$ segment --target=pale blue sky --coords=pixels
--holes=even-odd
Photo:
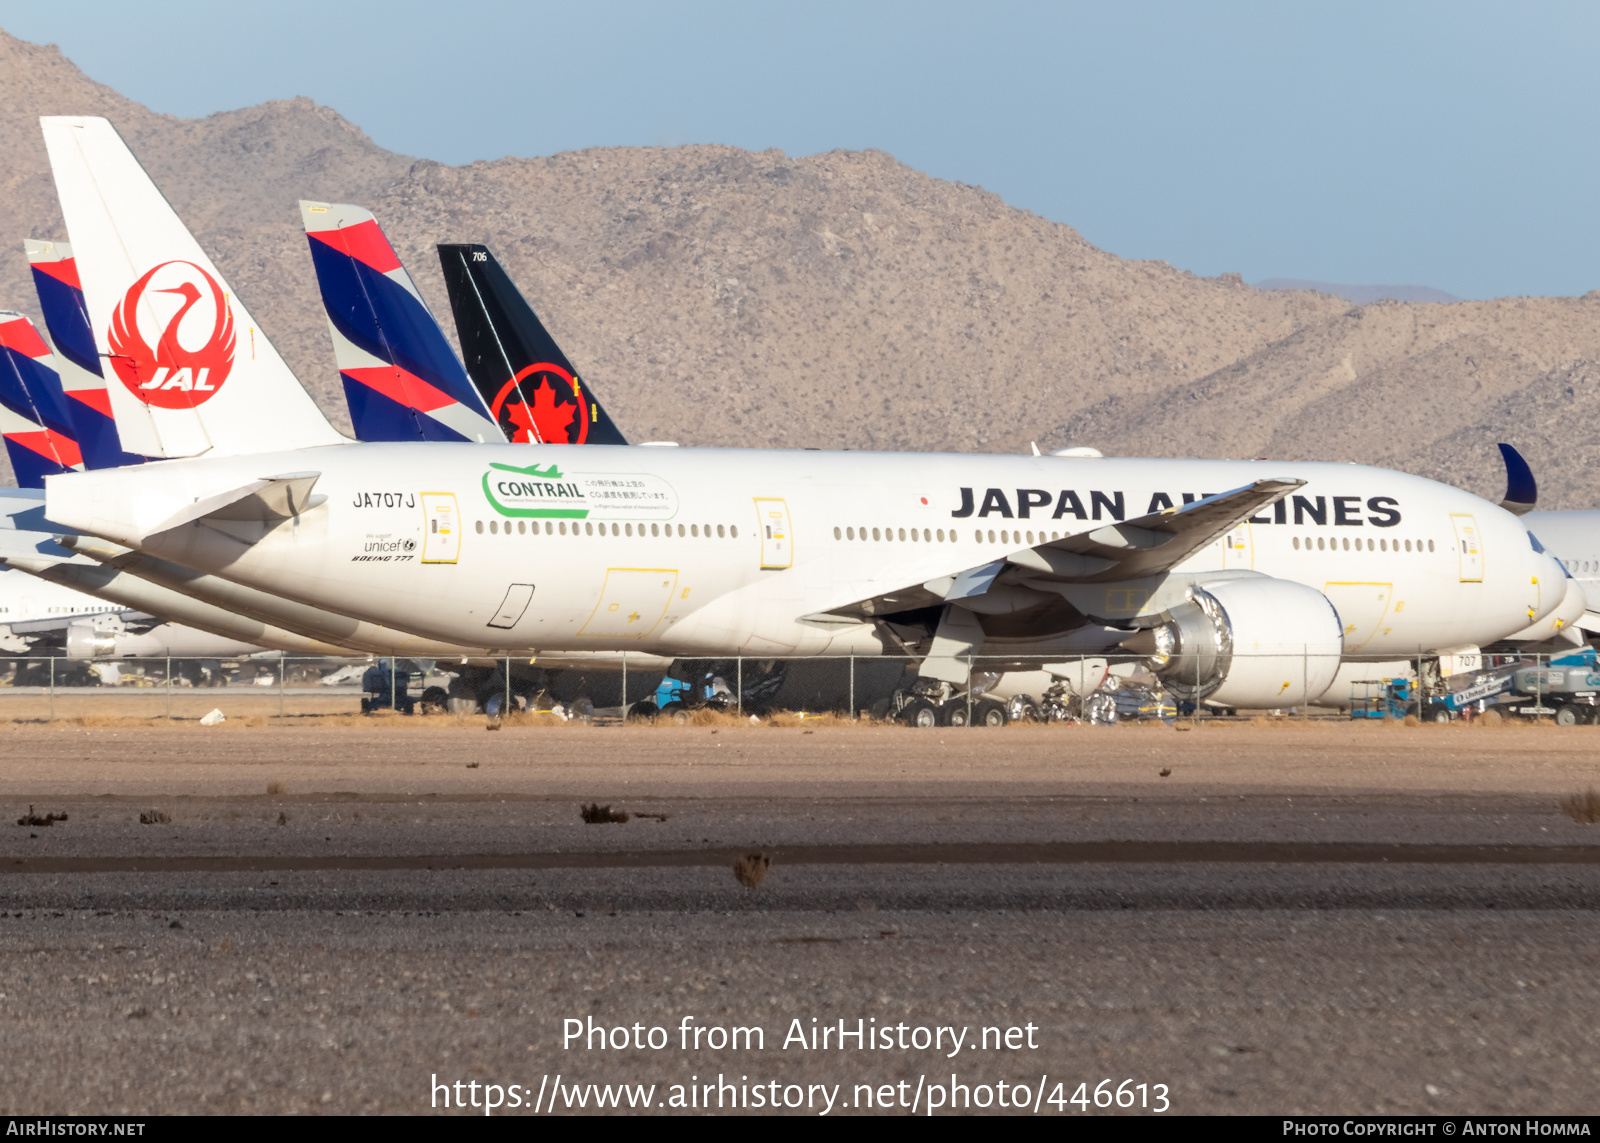
[[[90,76],[160,111],[189,116],[300,94],[334,107],[388,148],[450,163],[602,145],[712,142],[806,154],[834,148],[879,148],[934,176],[981,185],[1013,204],[1076,227],[1091,241],[1123,257],[1158,258],[1198,273],[1434,286],[1465,297],[1581,293],[1600,286],[1600,232],[1594,206],[1600,7],[1594,4],[1016,3],[516,3],[475,0],[357,4],[104,3],[0,0],[0,26],[25,39],[55,43]]]

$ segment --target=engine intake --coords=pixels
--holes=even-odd
[[[1339,666],[1343,648],[1342,624],[1330,601],[1316,589],[1288,581],[1263,577],[1220,581],[1191,588],[1188,601],[1168,612],[1165,622],[1128,644],[1148,655],[1147,666],[1176,698],[1246,708],[1277,708],[1302,705],[1321,695],[1331,684]]]

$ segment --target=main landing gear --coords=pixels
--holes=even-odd
[[[977,696],[964,691],[958,692],[952,683],[919,676],[910,688],[896,691],[890,703],[889,716],[905,725],[918,728],[979,726],[984,727],[1003,727],[1012,719],[1007,704],[993,698]]]

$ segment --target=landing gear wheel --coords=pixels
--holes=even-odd
[[[986,698],[974,703],[972,715],[972,724],[981,727],[1004,727],[1010,720],[1006,706],[995,699]]]
[[[419,701],[420,712],[427,715],[435,715],[445,713],[449,702],[448,694],[444,688],[436,686],[426,688]]]
[[[1577,725],[1580,720],[1578,711],[1573,707],[1566,704],[1557,709],[1554,718],[1555,724],[1559,726],[1570,726]]]
[[[967,696],[959,696],[948,701],[939,708],[940,724],[949,727],[965,727],[970,725],[972,712],[969,708]]]
[[[903,707],[899,715],[900,721],[906,726],[925,729],[937,727],[940,721],[938,708],[929,700],[922,698],[914,698]]]

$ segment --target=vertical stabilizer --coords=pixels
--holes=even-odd
[[[441,244],[438,248],[463,355],[469,373],[507,439],[516,442],[626,445],[625,439],[486,246],[479,244]]]
[[[72,435],[72,423],[50,350],[26,315],[0,310],[0,433],[20,487],[42,489],[45,476],[82,469],[82,457]]]
[[[30,239],[24,242],[37,294],[76,439],[86,468],[96,469],[143,463],[147,458],[123,450],[118,435],[74,258],[69,243]]]
[[[471,380],[374,217],[360,206],[302,201],[300,208],[356,436],[367,441],[411,440],[501,442],[501,438]]]
[[[41,123],[122,447],[147,456],[239,455],[343,442],[108,121],[97,117],[44,117]]]

